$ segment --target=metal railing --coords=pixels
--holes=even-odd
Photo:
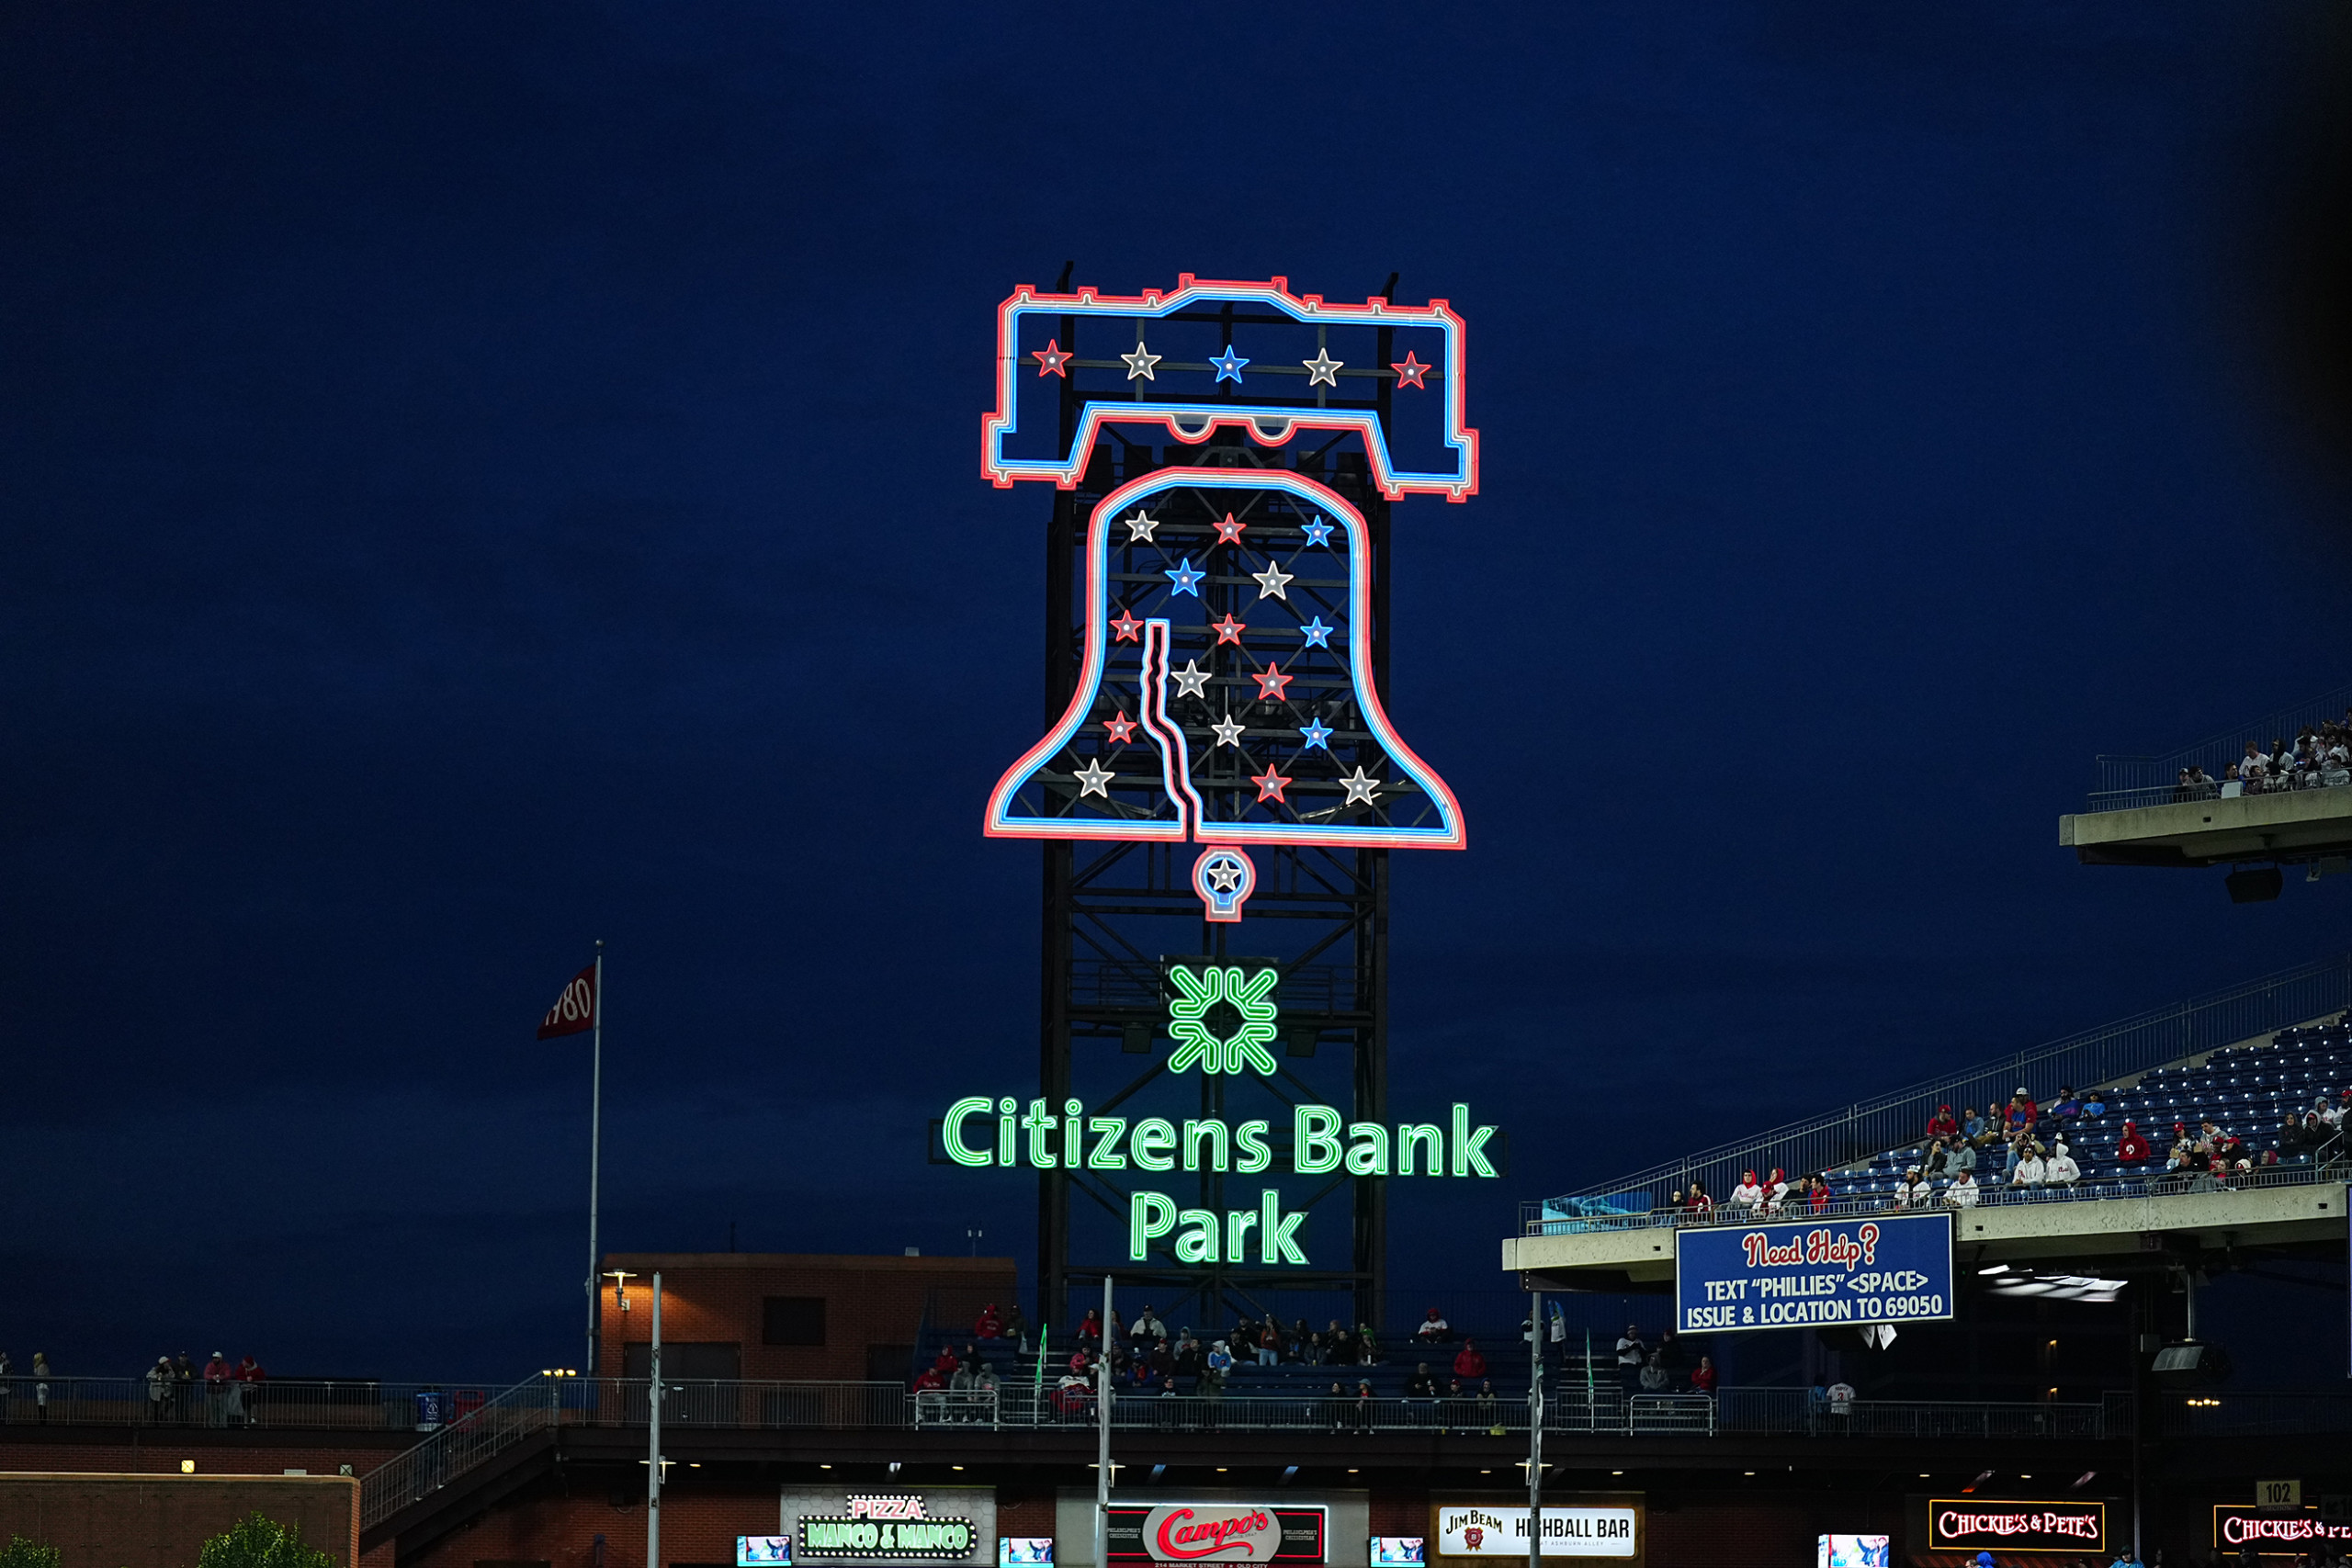
[[[371,1529],[501,1452],[557,1424],[587,1395],[593,1408],[594,1380],[557,1379],[542,1375],[511,1387],[360,1478],[361,1529]]]
[[[2352,955],[2340,953],[1853,1103],[1839,1111],[1700,1151],[1624,1177],[1576,1190],[1555,1201],[1630,1192],[1645,1193],[1654,1205],[1697,1177],[1719,1196],[1729,1194],[1742,1170],[1826,1171],[1921,1141],[1921,1131],[1940,1104],[2000,1106],[2019,1083],[2045,1089],[2062,1082],[2085,1087],[2111,1085],[2165,1065],[2352,1008]]]
[[[2313,788],[2327,789],[2352,787],[2345,784],[2322,784],[2290,789],[2273,784],[2257,792],[2241,792],[2235,783],[2225,786],[2220,780],[2207,780],[2200,784],[2172,784],[2091,793],[2086,799],[2087,815],[2166,805],[2196,803],[2237,796],[2244,793],[2258,795],[2279,794],[2310,794]]]
[[[1521,1235],[1575,1235],[1607,1231],[1740,1226],[1913,1212],[1935,1212],[2055,1204],[2132,1202],[2195,1193],[2245,1192],[2346,1181],[2352,1168],[2342,1157],[2257,1168],[2223,1179],[2201,1173],[2168,1173],[2154,1166],[2146,1173],[2063,1186],[2015,1187],[1988,1182],[1976,1185],[1974,1201],[1957,1205],[1950,1200],[1951,1184],[1933,1187],[1926,1200],[1905,1203],[1885,1191],[1839,1198],[1819,1207],[1792,1200],[1776,1207],[1752,1207],[1719,1202],[1704,1210],[1662,1207],[1638,1213],[1563,1214],[1553,1206],[1558,1201],[1521,1201]]]
[[[2120,808],[2098,804],[2099,797],[2163,789],[2167,797],[2182,769],[2200,766],[2217,783],[2230,764],[2242,759],[2245,741],[2252,740],[2267,753],[2280,737],[2292,740],[2303,726],[2341,719],[2352,705],[2352,683],[2220,732],[2164,756],[2099,755],[2096,760],[2099,781],[2090,811]]]
[[[255,1382],[151,1382],[147,1378],[37,1377],[18,1371],[0,1379],[0,1424],[397,1431],[431,1430],[435,1422],[447,1422],[488,1402],[490,1389],[447,1382],[388,1382],[370,1380],[272,1380]]]

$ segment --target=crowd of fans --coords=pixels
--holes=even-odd
[[[233,1365],[217,1349],[200,1370],[185,1350],[176,1357],[161,1354],[138,1382],[143,1384],[149,1421],[157,1424],[249,1425],[267,1374],[251,1354]],[[44,1352],[34,1351],[29,1369],[18,1370],[6,1351],[0,1349],[0,1423],[16,1419],[17,1401],[29,1400],[37,1424],[49,1421],[52,1382],[62,1382]]]
[[[2045,1108],[2021,1085],[2007,1102],[1986,1114],[1942,1104],[1927,1124],[1917,1163],[1909,1166],[1884,1203],[1894,1209],[1976,1206],[1987,1192],[2073,1189],[2090,1178],[2069,1144],[2078,1123],[2105,1116],[2111,1092],[2095,1089],[2080,1095],[2069,1085]],[[2173,1122],[2158,1159],[2159,1128],[2144,1129],[2126,1119],[2115,1148],[2111,1179],[2143,1179],[2160,1190],[2211,1190],[2243,1185],[2258,1171],[2335,1143],[2352,1109],[2352,1088],[2336,1096],[2320,1095],[2309,1109],[2284,1116],[2266,1147],[2210,1120]],[[1703,1213],[1722,1208],[1761,1215],[1802,1215],[1825,1210],[1839,1196],[1824,1172],[1791,1178],[1777,1168],[1761,1181],[1751,1169],[1727,1197],[1719,1201],[1698,1181],[1671,1194],[1669,1210]]]
[[[2212,778],[2199,765],[2179,770],[2174,795],[2177,801],[2219,798],[2352,784],[2352,708],[2342,720],[2303,727],[2294,741],[2275,738],[2267,752],[2255,740],[2245,741],[2244,757],[2227,765],[2221,779]]]

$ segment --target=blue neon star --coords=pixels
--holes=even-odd
[[[1321,724],[1319,718],[1314,718],[1307,726],[1300,727],[1306,749],[1321,748],[1328,751],[1327,739],[1334,732],[1331,728]]]
[[[1310,545],[1329,547],[1329,538],[1334,527],[1326,522],[1317,513],[1311,522],[1305,525],[1306,541]]]
[[[1326,626],[1321,622],[1318,615],[1300,627],[1305,640],[1304,646],[1329,649],[1329,637],[1338,628]]]
[[[1180,560],[1179,568],[1164,570],[1164,574],[1170,577],[1173,584],[1170,593],[1198,595],[1196,584],[1204,578],[1205,572],[1191,568],[1188,556]]]
[[[1241,368],[1251,361],[1235,354],[1232,344],[1228,344],[1223,355],[1211,357],[1208,363],[1216,368],[1216,381],[1221,382],[1229,379],[1239,385],[1242,380]]]

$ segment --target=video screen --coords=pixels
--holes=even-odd
[[[791,1564],[791,1538],[787,1535],[767,1536],[738,1536],[737,1561],[738,1568],[748,1568],[756,1564]]]
[[[1881,1535],[1824,1534],[1818,1537],[1817,1568],[1891,1568],[1891,1536]]]
[[[1370,1537],[1369,1560],[1374,1568],[1382,1568],[1385,1565],[1421,1564],[1425,1562],[1425,1537]]]
[[[1028,1568],[1032,1565],[1051,1565],[1054,1562],[1054,1538],[1000,1536],[999,1540],[998,1562],[1001,1568]]]

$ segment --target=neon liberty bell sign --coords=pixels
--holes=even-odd
[[[1046,734],[1007,769],[989,796],[983,829],[989,837],[1201,844],[1190,878],[1209,922],[1238,922],[1258,879],[1252,845],[1463,849],[1465,830],[1454,794],[1394,728],[1374,676],[1373,536],[1362,513],[1304,460],[1298,467],[1171,466],[1140,473],[1105,493],[1085,522],[1081,667],[1069,704]],[[1034,480],[1075,490],[1104,442],[1136,426],[1200,447],[1223,431],[1266,448],[1315,438],[1317,453],[1353,443],[1365,479],[1389,499],[1427,492],[1462,502],[1477,491],[1477,434],[1464,421],[1464,324],[1442,299],[1408,308],[1375,297],[1356,307],[1289,292],[1286,280],[1212,283],[1180,274],[1176,288],[1126,297],[1018,288],[998,310],[995,410],[983,419],[982,471],[1000,488]],[[948,1158],[964,1167],[1260,1172],[1272,1168],[1269,1122],[1089,1116],[1080,1102],[975,1096],[951,1105],[942,1128]],[[1275,1077],[1276,969],[1181,962],[1168,966],[1170,1072]],[[1457,1103],[1445,1124],[1348,1122],[1330,1106],[1294,1106],[1288,1166],[1298,1174],[1495,1176],[1485,1127]],[[1147,1190],[1130,1194],[1130,1258],[1162,1240],[1181,1261],[1306,1263],[1290,1214],[1270,1187],[1257,1208],[1215,1214]],[[1068,442],[1059,417],[1075,355],[1059,340],[1064,318],[1110,318],[1133,325],[1115,392],[1083,397]],[[1233,323],[1220,353],[1180,360],[1180,333],[1218,319]]]

